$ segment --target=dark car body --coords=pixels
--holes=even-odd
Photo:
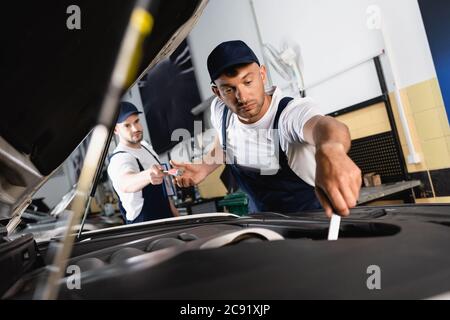
[[[79,289],[68,284],[73,280],[69,271],[58,282],[58,298],[63,299],[421,299],[432,298],[450,292],[450,205],[403,205],[378,207],[361,207],[353,209],[350,217],[342,220],[339,241],[327,241],[329,222],[322,211],[305,212],[287,216],[273,212],[243,217],[222,213],[202,214],[84,232],[72,247],[67,266],[77,266],[81,269]],[[10,26],[3,37],[8,45],[2,51],[0,66],[2,73],[1,95],[9,97],[0,120],[0,192],[1,239],[0,244],[0,297],[10,299],[39,299],[39,286],[48,278],[47,271],[51,268],[55,239],[36,242],[33,234],[14,235],[14,228],[35,192],[61,164],[98,122],[101,102],[104,96],[134,2],[130,1],[63,1],[55,3],[31,2],[27,5],[13,4],[11,10],[1,12],[2,22]],[[207,2],[199,0],[166,0],[160,2],[154,29],[144,44],[143,56],[137,75],[142,74],[171,52],[185,37]],[[82,29],[77,31],[65,29],[67,6],[78,3],[83,13]]]

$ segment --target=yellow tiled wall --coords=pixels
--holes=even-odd
[[[412,136],[414,146],[421,157],[421,163],[414,165],[408,164],[408,173],[450,168],[450,129],[446,112],[443,100],[437,79],[434,78],[429,80],[410,86],[401,90],[401,98],[404,106],[409,128]],[[345,123],[349,128],[353,139],[356,139],[384,132],[389,131],[390,127],[387,114],[382,103],[337,117],[341,121]],[[399,118],[397,105],[395,95],[391,93],[390,98],[395,119],[405,159],[409,153],[404,133],[402,124]],[[450,202],[450,197],[417,199],[417,202]]]
[[[412,121],[409,126],[416,129],[417,134],[415,144],[420,146],[423,160],[423,165],[429,170],[441,169],[450,167],[450,150],[448,147],[448,141],[450,138],[450,132],[447,115],[437,79],[436,78],[411,86],[405,89],[406,94],[409,104]],[[415,172],[412,167],[409,172]]]
[[[380,103],[372,106],[349,113],[336,117],[340,121],[346,124],[349,128],[351,135],[352,139],[357,139],[381,133],[390,131],[391,129],[388,117],[384,103]]]

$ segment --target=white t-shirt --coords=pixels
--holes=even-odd
[[[250,124],[243,124],[236,115],[229,110],[227,124],[227,155],[230,159],[234,159],[240,165],[261,170],[261,174],[274,174],[279,167],[278,156],[277,158],[278,149],[272,129],[278,105],[281,99],[285,97],[280,89],[272,88],[267,94],[272,95],[272,101],[266,114],[257,122]],[[300,178],[311,186],[315,186],[315,147],[304,141],[303,132],[303,127],[308,120],[317,115],[323,115],[313,100],[309,97],[293,99],[281,114],[279,122],[279,134],[281,147],[287,156],[289,166]],[[225,103],[216,97],[211,103],[211,121],[218,133],[222,145],[222,120]]]
[[[109,176],[126,212],[127,220],[131,221],[137,218],[141,211],[144,203],[144,200],[141,191],[130,193],[121,192],[118,187],[119,176],[125,172],[130,172],[139,173],[140,171],[136,158],[138,159],[145,170],[158,163],[152,155],[147,150],[142,147],[138,149],[128,147],[120,143],[114,150],[114,154],[119,151],[124,151],[127,153],[120,153],[113,156],[110,161],[107,171]],[[151,146],[151,145],[144,141],[140,143],[145,146],[153,155],[157,157],[157,155]]]

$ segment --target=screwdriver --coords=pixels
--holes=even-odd
[[[176,177],[179,176],[183,175],[183,169],[171,168],[173,169],[167,170],[162,170],[163,173],[169,175]]]
[[[317,188],[317,190],[321,195],[327,199],[332,207],[333,212],[331,217],[330,222],[328,233],[328,241],[334,241],[338,240],[340,226],[341,220],[341,216],[334,213],[336,211],[332,203],[329,199],[327,195],[321,188]]]
[[[340,226],[341,218],[341,216],[334,213],[333,213],[331,218],[330,223],[328,234],[328,240],[331,241],[336,241],[338,238]]]

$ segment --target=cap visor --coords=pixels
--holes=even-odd
[[[225,70],[229,68],[237,65],[244,64],[257,63],[259,66],[259,62],[252,59],[248,59],[246,58],[244,59],[234,60],[234,61],[223,66],[214,74],[211,80],[211,82],[213,82],[222,75],[222,74]]]

